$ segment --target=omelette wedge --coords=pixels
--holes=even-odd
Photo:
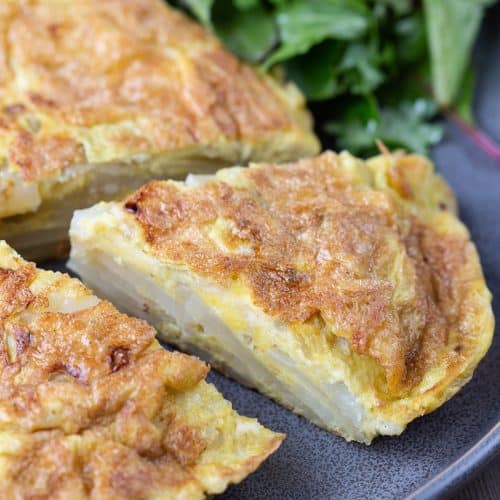
[[[302,97],[293,85],[281,83],[241,63],[221,46],[215,37],[162,0],[9,0],[0,4],[0,238],[5,239],[26,257],[39,259],[63,252],[72,211],[103,200],[118,199],[154,178],[182,178],[189,172],[212,172],[219,168],[250,160],[290,160],[316,153],[320,145],[311,131],[311,121]]]
[[[346,153],[329,153],[290,164],[255,164],[247,168],[225,168],[210,178],[191,176],[184,182],[150,182],[122,202],[102,203],[75,213],[70,231],[72,250],[69,266],[99,291],[127,311],[149,320],[159,330],[161,338],[187,351],[196,353],[247,385],[256,388],[320,426],[348,439],[368,443],[378,434],[399,435],[410,421],[438,407],[464,386],[491,343],[494,319],[477,252],[464,225],[457,218],[454,196],[428,160],[415,155],[385,154],[363,162]]]
[[[0,370],[0,478],[2,498],[113,498],[195,499],[223,491],[229,483],[238,482],[258,467],[261,462],[279,446],[284,436],[265,429],[256,420],[240,416],[213,386],[204,381],[209,366],[194,357],[164,350],[156,340],[154,329],[144,322],[121,314],[109,303],[98,298],[77,280],[63,274],[40,270],[24,260],[4,243],[0,241]]]

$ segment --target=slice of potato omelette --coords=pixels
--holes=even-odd
[[[155,339],[155,331],[143,321],[122,315],[108,302],[100,300],[78,281],[66,275],[37,269],[1,242],[0,247],[0,329],[2,336],[0,347],[0,481],[2,498],[140,498],[191,499],[222,492],[228,484],[242,480],[279,446],[284,436],[267,430],[255,420],[240,416],[212,385],[204,381],[209,366],[194,357],[164,350]]]
[[[339,155],[329,152],[318,157],[284,165],[264,164],[221,170],[212,179],[192,177],[186,183],[152,182],[121,203],[103,203],[75,214],[71,228],[72,250],[71,268],[119,305],[151,321],[160,331],[162,338],[206,359],[326,429],[368,444],[376,434],[400,434],[409,421],[438,407],[465,384],[490,345],[494,324],[489,297],[477,253],[465,226],[457,219],[453,194],[426,159],[414,155],[388,154],[364,162],[344,153]]]

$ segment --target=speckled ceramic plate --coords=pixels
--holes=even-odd
[[[318,428],[304,419],[293,414],[261,395],[215,373],[210,374],[211,379],[241,414],[258,418],[265,425],[288,436],[281,448],[252,475],[239,485],[231,487],[221,498],[230,499],[319,499],[342,498],[356,499],[377,498],[433,498],[449,494],[474,474],[500,450],[500,341],[497,330],[492,347],[476,371],[472,380],[459,394],[437,411],[413,422],[402,436],[394,438],[380,438],[369,447],[355,443],[349,443]],[[447,128],[445,140],[434,152],[433,156],[438,168],[455,190],[461,207],[461,216],[469,228],[478,247],[488,284],[494,296],[495,315],[500,318],[500,165],[475,148],[461,132],[450,124]],[[476,56],[479,72],[477,107],[478,122],[495,138],[500,139],[500,6],[498,4],[485,23]]]

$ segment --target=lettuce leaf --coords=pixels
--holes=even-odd
[[[442,106],[447,107],[453,104],[459,91],[468,64],[473,43],[477,35],[485,6],[491,4],[494,0],[424,0],[424,7],[432,70],[432,82],[434,95],[438,103]]]

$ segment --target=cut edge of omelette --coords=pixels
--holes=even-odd
[[[0,402],[0,476],[3,494],[14,497],[32,495],[83,498],[94,496],[105,498],[203,498],[205,494],[221,493],[229,484],[241,481],[278,448],[284,437],[261,426],[256,420],[238,415],[212,384],[205,382],[208,366],[196,358],[179,353],[165,351],[155,339],[155,331],[143,321],[120,314],[111,304],[96,297],[77,280],[64,274],[41,270],[25,261],[4,242],[0,242],[0,320],[2,324]]]
[[[125,309],[147,319],[157,327],[162,339],[211,361],[218,369],[257,389],[319,425],[348,439],[369,443],[377,434],[399,435],[410,421],[439,407],[467,382],[491,343],[494,326],[490,294],[485,283],[476,249],[465,226],[457,219],[454,195],[426,158],[399,153],[381,155],[364,162],[344,152],[339,155],[329,152],[318,157],[284,165],[253,164],[247,169],[236,167],[219,171],[214,177],[190,177],[185,183],[165,182],[146,185],[121,203],[102,203],[75,214],[71,227],[72,255],[69,265],[88,282]],[[300,216],[291,222],[301,225],[300,217],[323,225],[324,213],[305,208],[294,198],[293,189],[311,200],[323,195],[323,184],[343,202],[325,200],[329,209],[354,213],[342,236],[349,243],[357,223],[370,225],[372,217],[379,217],[383,244],[371,275],[353,282],[372,294],[356,315],[342,311],[348,320],[357,319],[369,329],[370,321],[362,323],[363,313],[381,324],[385,316],[393,318],[393,331],[375,330],[371,338],[358,330],[341,330],[335,308],[308,317],[308,308],[318,307],[318,297],[330,298],[328,280],[322,283],[314,304],[303,290],[311,279],[303,254],[324,240],[305,247],[295,243],[310,236],[294,231],[287,211],[287,195]],[[398,315],[388,308],[380,315],[369,303],[386,294]],[[270,233],[268,245],[283,262],[261,260],[266,236],[263,228]],[[372,252],[360,236],[360,254]],[[295,256],[296,268],[287,267],[288,254]],[[325,251],[314,256],[322,260],[333,259]],[[345,253],[333,254],[334,263],[345,259]],[[347,255],[346,266],[355,262]],[[283,308],[273,310],[273,301]],[[353,283],[343,280],[347,290]],[[197,195],[197,206],[190,204]],[[269,211],[269,218],[258,219]]]

